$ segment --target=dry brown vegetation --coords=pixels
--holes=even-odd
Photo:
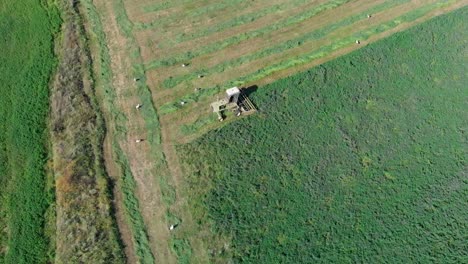
[[[102,152],[103,130],[103,122],[93,98],[93,86],[89,66],[91,62],[88,55],[80,14],[74,2],[72,1],[63,5],[64,15],[63,37],[60,53],[61,57],[55,82],[52,89],[51,100],[51,133],[53,152],[53,167],[56,183],[56,263],[124,263],[115,222],[112,217],[111,199],[109,195],[110,183],[103,168]]]

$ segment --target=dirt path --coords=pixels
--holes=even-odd
[[[94,2],[102,19],[102,23],[108,42],[107,44],[111,58],[111,64],[113,75],[113,85],[117,97],[115,101],[116,105],[127,118],[126,124],[127,132],[127,138],[118,143],[127,157],[132,173],[136,183],[136,195],[139,200],[140,209],[144,220],[149,239],[151,250],[157,263],[175,263],[175,259],[168,247],[169,233],[165,219],[165,206],[161,200],[161,194],[153,166],[148,144],[144,141],[139,144],[135,143],[135,139],[142,138],[146,136],[144,119],[139,115],[134,106],[138,100],[135,83],[130,75],[132,65],[130,55],[127,49],[128,45],[128,41],[122,33],[117,23],[117,17],[114,10],[112,1],[96,0]],[[111,152],[107,149],[105,158],[115,160],[110,154]],[[137,261],[133,258],[129,258],[129,261]],[[128,254],[133,254],[129,250]],[[110,142],[106,142],[108,146]]]
[[[132,233],[125,217],[125,211],[123,203],[123,197],[120,191],[121,188],[119,183],[118,178],[121,174],[120,170],[114,160],[112,153],[112,144],[111,140],[113,132],[113,129],[109,126],[106,127],[107,134],[105,139],[103,148],[104,154],[104,159],[106,170],[109,176],[113,181],[115,185],[113,187],[112,185],[113,199],[114,197],[113,204],[115,210],[114,215],[115,215],[117,224],[119,229],[120,237],[124,246],[125,255],[128,263],[137,263],[137,261],[134,242],[132,238]]]
[[[123,202],[123,196],[120,190],[121,188],[119,178],[121,172],[113,157],[112,146],[112,139],[115,132],[114,127],[108,123],[111,119],[111,113],[108,112],[108,108],[104,106],[105,95],[101,85],[95,82],[95,94],[101,104],[100,109],[105,121],[106,129],[106,134],[103,143],[102,149],[105,169],[107,174],[112,181],[111,187],[113,200],[112,201],[113,211],[120,235],[120,239],[124,247],[124,251],[127,263],[137,263],[135,247],[131,229],[125,215],[125,210]],[[103,54],[100,53],[97,41],[94,37],[95,31],[99,29],[95,27],[89,21],[83,24],[88,37],[90,39],[89,44],[90,51],[94,60],[93,65],[93,71],[99,75],[102,70],[102,65],[98,62]],[[81,9],[82,14],[90,15],[82,6]]]

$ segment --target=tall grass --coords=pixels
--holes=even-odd
[[[212,220],[218,232],[232,236],[232,262],[261,263],[339,263],[354,262],[377,263],[390,261],[400,263],[421,262],[460,263],[466,260],[467,185],[468,147],[465,132],[468,123],[466,58],[460,55],[467,51],[466,41],[468,29],[464,19],[468,14],[468,7],[442,16],[303,73],[278,81],[256,91],[250,96],[260,109],[260,113],[250,118],[242,119],[178,149],[185,160],[186,172],[193,194],[191,199],[194,211],[208,211],[209,219],[198,213],[200,224]]]
[[[45,233],[46,220],[45,216],[47,208],[53,203],[53,191],[46,186],[45,166],[47,159],[47,144],[48,138],[46,133],[48,108],[48,89],[50,77],[56,63],[53,51],[54,37],[58,32],[61,21],[56,5],[34,1],[14,1],[6,0],[1,3],[0,14],[0,87],[0,197],[0,263],[44,263],[53,259],[53,252],[48,252],[50,235]]]
[[[98,263],[102,262],[123,263],[122,250],[115,221],[112,214],[110,182],[104,168],[102,153],[102,144],[104,136],[104,124],[95,99],[91,70],[91,62],[84,29],[82,16],[77,5],[73,6],[66,2],[61,6],[64,21],[62,42],[60,48],[60,62],[51,95],[51,134],[53,154],[54,172],[56,183],[56,227],[57,233],[56,237],[57,245],[55,263]]]
[[[154,263],[154,257],[150,247],[145,224],[142,216],[140,210],[139,202],[135,194],[136,184],[130,169],[129,163],[122,150],[117,144],[113,144],[113,150],[117,157],[117,161],[119,164],[122,171],[122,186],[121,190],[124,197],[124,205],[126,209],[126,214],[130,221],[136,246],[135,247],[136,255],[141,263]]]

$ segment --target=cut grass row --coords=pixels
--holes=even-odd
[[[133,65],[131,75],[139,79],[137,83],[137,93],[140,103],[145,106],[140,109],[139,113],[143,118],[147,135],[146,139],[150,146],[150,155],[152,158],[152,166],[151,170],[154,174],[159,184],[161,198],[166,208],[166,215],[170,215],[173,220],[178,218],[169,208],[174,204],[176,197],[176,192],[170,181],[171,180],[164,153],[161,140],[161,133],[159,119],[158,115],[154,106],[153,98],[150,90],[146,83],[146,77],[145,70],[141,63],[142,59],[140,55],[139,47],[133,35],[133,24],[129,19],[122,1],[119,0],[114,2],[114,11],[117,16],[117,22],[127,38],[128,44],[128,51],[131,56],[131,61]],[[172,248],[179,263],[188,263],[191,256],[191,249],[189,241],[172,238],[167,243],[168,247]],[[175,223],[180,222],[178,219]],[[171,219],[165,219],[168,221]]]
[[[172,88],[183,82],[192,80],[196,78],[198,74],[210,75],[223,72],[228,68],[233,68],[270,55],[281,53],[290,49],[292,49],[307,43],[313,41],[323,38],[341,28],[347,27],[359,21],[368,19],[366,14],[372,14],[384,11],[397,5],[398,5],[408,1],[406,0],[395,1],[385,2],[384,3],[373,7],[356,15],[351,16],[335,23],[330,24],[321,28],[282,43],[268,47],[262,50],[242,56],[232,60],[225,61],[209,69],[201,69],[197,72],[170,78],[163,81],[163,86],[166,88]]]
[[[253,38],[268,34],[276,30],[299,23],[325,11],[330,10],[349,2],[350,1],[335,1],[323,4],[299,14],[284,19],[262,28],[236,35],[224,40],[211,43],[203,46],[195,51],[189,51],[178,55],[174,55],[167,59],[153,61],[146,64],[144,69],[149,70],[156,69],[162,67],[174,65],[187,62],[196,57],[214,52],[219,51],[225,48]]]
[[[87,15],[90,23],[92,32],[91,40],[97,47],[98,52],[95,53],[96,59],[99,63],[95,65],[96,77],[96,87],[105,97],[100,99],[103,100],[103,107],[108,110],[107,121],[114,125],[113,130],[114,130],[112,142],[114,156],[117,157],[117,162],[120,166],[123,177],[117,182],[123,195],[123,203],[128,223],[132,233],[133,246],[136,253],[137,257],[141,263],[154,263],[154,257],[150,249],[148,236],[141,212],[138,200],[135,194],[136,188],[134,180],[126,157],[119,145],[119,141],[126,137],[126,132],[125,123],[128,117],[116,107],[115,102],[117,96],[112,85],[112,78],[111,61],[108,48],[106,45],[107,41],[103,28],[102,23],[96,8],[90,0],[84,0],[82,2],[87,11]]]
[[[121,177],[121,188],[124,198],[124,205],[127,210],[128,219],[131,225],[133,232],[135,247],[135,251],[140,263],[154,263],[155,260],[149,245],[149,240],[143,218],[141,213],[138,199],[135,194],[136,186],[128,161],[118,143],[113,145],[113,150],[115,154],[122,173]]]
[[[49,106],[49,82],[57,62],[53,50],[54,37],[58,34],[61,21],[58,9],[52,2],[25,0],[26,1],[3,0],[0,5],[0,150],[0,263],[40,263],[53,262],[53,248],[50,244],[54,234],[46,232],[45,227],[55,224],[45,216],[54,201],[53,189],[47,185],[46,165],[48,154],[47,118]]]
[[[50,125],[55,182],[56,200],[56,263],[100,263],[105,262],[120,263],[124,262],[120,241],[115,221],[112,214],[110,181],[105,171],[104,166],[101,146],[104,138],[104,123],[95,98],[91,70],[90,56],[83,24],[83,18],[77,6],[73,6],[67,2],[61,5],[63,24],[63,36],[60,47],[60,62],[54,84],[51,90]]]
[[[182,134],[187,135],[195,134],[200,131],[200,129],[208,125],[217,121],[219,121],[215,115],[210,115],[208,116],[199,118],[194,122],[190,124],[186,124],[182,125],[180,129]]]
[[[240,85],[264,78],[276,72],[283,70],[321,58],[337,50],[353,44],[355,43],[356,39],[364,41],[374,35],[379,34],[392,29],[403,23],[409,23],[419,18],[436,9],[448,6],[456,2],[456,0],[450,0],[452,1],[437,2],[411,11],[389,22],[384,23],[375,27],[357,33],[349,37],[342,39],[331,45],[322,47],[316,51],[296,57],[262,69],[249,75],[243,77],[231,84],[236,85]]]
[[[198,8],[191,10],[186,5],[183,11],[184,13],[184,19],[197,17],[204,16],[216,12],[220,12],[225,9],[229,8],[233,9],[242,7],[238,5],[247,5],[248,3],[242,0],[231,0],[225,1],[215,2],[209,5],[204,5]],[[144,23],[139,22],[135,23],[135,30],[145,30],[157,27],[162,28],[166,27],[180,20],[180,13],[176,13],[178,14],[169,17],[161,18],[152,22]]]
[[[158,3],[145,6],[141,10],[146,13],[158,12],[166,10],[171,8],[189,4],[189,3],[193,3],[193,0],[175,0],[171,1],[165,1]],[[202,0],[204,1],[199,1],[202,2],[207,2],[210,0]]]
[[[212,96],[219,93],[223,88],[230,86],[239,86],[247,83],[251,83],[266,77],[276,72],[309,62],[326,56],[335,51],[350,45],[354,45],[356,38],[364,41],[372,36],[392,29],[403,23],[411,22],[423,16],[433,10],[439,8],[452,4],[457,1],[447,1],[442,3],[440,2],[434,3],[412,11],[408,13],[390,21],[354,34],[351,36],[341,39],[330,45],[320,47],[319,49],[281,62],[261,69],[250,74],[228,82],[224,86],[218,85],[211,88],[207,88],[197,93],[193,93],[185,96],[173,102],[167,103],[161,106],[160,111],[161,114],[167,114],[176,111],[181,108],[180,101],[191,102],[196,102],[205,97]]]
[[[234,259],[224,262],[267,263],[384,263],[390,259],[396,263],[466,263],[467,184],[468,150],[466,131],[468,126],[466,57],[459,55],[468,52],[466,42],[468,29],[465,20],[468,7],[449,14],[442,16],[303,73],[276,82],[256,91],[251,97],[260,107],[261,113],[238,121],[179,148],[179,153],[185,157],[187,168],[186,178],[192,192],[193,210],[208,210],[209,219],[196,219],[204,223],[213,220],[217,231],[232,236],[231,250]]]
[[[129,43],[128,48],[129,53],[132,55],[132,75],[139,79],[136,85],[137,87],[137,92],[141,104],[146,106],[139,111],[144,120],[147,133],[148,141],[152,147],[151,149],[153,157],[155,157],[154,164],[155,169],[159,172],[160,184],[161,191],[163,196],[163,200],[167,202],[166,206],[170,206],[173,202],[175,189],[168,183],[168,178],[167,165],[162,150],[159,118],[156,111],[150,90],[146,83],[146,79],[145,70],[142,65],[138,45],[132,34],[133,30],[133,24],[129,19],[127,15],[122,0],[117,0],[114,5],[114,9],[117,16],[117,21],[120,27],[125,34]]]
[[[291,7],[295,6],[299,6],[309,2],[310,1],[304,0],[290,0],[290,1],[269,6],[263,9],[244,14],[236,17],[232,19],[225,22],[218,23],[212,26],[204,27],[199,30],[195,31],[191,34],[181,33],[175,36],[175,40],[179,43],[210,35],[211,34],[229,29],[246,24],[251,23],[265,16],[276,13]],[[340,4],[347,1],[333,1],[329,5]],[[241,9],[244,7],[236,7]]]

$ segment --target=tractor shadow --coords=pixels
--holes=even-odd
[[[245,96],[245,100],[240,101],[241,105],[246,106],[250,105],[251,106],[247,108],[250,110],[256,111],[258,108],[256,104],[252,101],[251,95],[257,91],[258,90],[258,86],[257,85],[253,85],[242,89],[242,95]],[[247,102],[244,102],[245,101]]]
[[[258,86],[257,85],[253,85],[242,89],[242,92],[248,97],[252,94],[256,92],[258,90]]]

